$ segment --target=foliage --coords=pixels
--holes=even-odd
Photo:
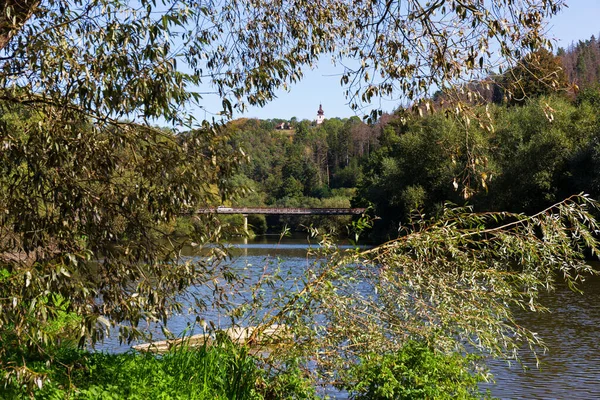
[[[389,354],[370,353],[363,355],[358,363],[349,369],[350,381],[356,382],[347,388],[350,392],[350,398],[375,400],[380,399],[477,399],[482,398],[477,386],[479,382],[484,381],[485,374],[475,372],[476,367],[470,358],[456,353],[447,355],[438,353],[417,342],[410,341],[395,353]]]
[[[567,175],[568,163],[585,142],[592,140],[597,124],[584,107],[576,108],[564,100],[553,98],[541,98],[518,110],[498,113],[497,131],[490,144],[498,150],[494,157],[499,168],[494,182],[490,183],[491,199],[495,210],[523,211],[531,213],[563,198],[574,191]]]
[[[546,311],[537,299],[540,293],[553,288],[557,279],[565,280],[573,290],[587,275],[596,273],[586,261],[585,254],[598,255],[597,224],[590,213],[597,210],[598,204],[587,196],[574,196],[531,216],[503,212],[473,213],[472,209],[447,207],[439,218],[423,219],[420,215],[395,239],[372,249],[339,251],[324,242],[330,257],[327,261],[317,260],[300,280],[274,293],[267,306],[270,314],[256,315],[262,323],[285,323],[295,332],[294,346],[283,350],[283,356],[296,355],[315,368],[321,381],[352,387],[358,382],[345,373],[367,355],[377,352],[376,364],[384,363],[386,357],[398,353],[408,343],[415,341],[436,352],[480,355],[516,359],[525,347],[534,352],[544,347],[542,339],[514,319],[513,311],[520,308],[536,312]]]
[[[286,400],[313,399],[318,399],[314,383],[303,370],[298,359],[291,359],[286,361],[283,365],[273,367],[266,364],[262,370],[262,380],[258,384],[261,394],[263,394],[265,400],[288,399]]]
[[[12,377],[3,389],[3,398],[22,399],[33,397],[37,399],[191,399],[317,399],[314,384],[293,360],[275,369],[262,364],[260,359],[250,355],[247,347],[241,347],[224,338],[217,338],[217,343],[191,348],[182,345],[160,356],[149,353],[130,352],[119,354],[81,351],[71,347],[60,346],[57,350],[55,363],[49,364],[42,360],[29,360],[29,366],[33,372],[44,384],[28,387]]]
[[[495,128],[491,130],[474,123],[467,127],[458,119],[446,117],[440,112],[422,116],[400,114],[386,123],[380,138],[381,145],[363,164],[363,175],[355,202],[359,204],[373,204],[377,215],[383,218],[376,223],[377,231],[395,238],[399,224],[405,224],[412,210],[416,209],[427,215],[439,213],[447,200],[459,205],[468,202],[478,211],[508,211],[533,213],[561,200],[573,193],[586,192],[596,199],[599,193],[595,171],[595,152],[600,124],[594,106],[587,100],[573,103],[562,97],[547,97],[543,96],[529,101],[519,107],[493,106],[477,107],[473,111],[485,117]]]
[[[559,48],[558,53],[570,83],[574,83],[576,87],[581,89],[592,88],[600,81],[600,44],[593,34],[588,40],[580,40],[576,43],[572,43],[566,48]]]
[[[47,2],[32,1],[4,3],[1,11],[0,47],[6,55],[0,69],[2,88],[25,86],[38,93],[6,93],[7,97],[19,101],[35,99],[83,110],[101,116],[141,115],[147,118],[164,116],[167,120],[184,121],[187,115],[179,112],[189,103],[201,101],[201,95],[192,89],[201,82],[215,87],[227,113],[234,105],[242,109],[245,103],[262,105],[272,99],[276,90],[300,79],[305,68],[313,65],[322,53],[332,54],[334,58],[354,57],[360,60],[357,68],[345,70],[341,82],[350,85],[349,95],[354,105],[380,95],[390,95],[396,90],[412,99],[418,98],[432,86],[447,87],[461,79],[496,66],[496,53],[509,60],[547,43],[542,32],[545,18],[557,13],[564,6],[561,0],[540,0],[525,2],[494,0],[489,5],[474,1],[421,3],[415,0],[404,3],[359,1],[352,4],[339,0],[329,0],[318,7],[302,2],[272,4],[268,2],[243,0],[199,5],[191,1],[154,3],[143,0],[139,5],[107,0],[98,2],[79,0],[74,3],[52,0]],[[188,73],[177,72],[183,65]]]
[[[36,333],[37,337],[26,340],[19,336],[21,329],[17,326],[10,324],[0,331],[0,339],[3,345],[0,361],[6,367],[2,372],[2,381],[14,383],[8,385],[14,388],[21,384],[23,388],[41,387],[46,377],[42,371],[32,372],[25,366],[25,360],[39,363],[49,358],[60,356],[63,352],[75,349],[79,338],[79,331],[81,324],[81,317],[75,313],[69,311],[69,302],[59,295],[42,296],[38,301],[43,309],[48,313],[43,321],[38,321],[34,311],[36,304],[30,306],[30,313],[25,316],[25,320],[20,322],[37,328]]]
[[[221,270],[218,257],[182,261],[178,253],[183,244],[171,230],[176,218],[230,198],[233,189],[226,184],[244,154],[232,148],[216,123],[196,123],[190,110],[195,106],[214,109],[226,118],[247,104],[263,105],[274,97],[277,90],[295,82],[325,53],[337,60],[350,56],[358,60],[358,68],[345,70],[341,79],[354,106],[380,95],[402,94],[418,100],[434,85],[446,89],[473,75],[489,74],[497,59],[495,49],[509,62],[548,43],[542,36],[544,19],[560,11],[562,0],[534,0],[520,3],[511,0],[432,2],[422,6],[421,1],[393,2],[328,0],[316,7],[313,3],[242,0],[201,3],[191,1],[45,0],[6,1],[0,4],[0,144],[0,270],[9,271],[0,288],[0,334],[13,331],[21,346],[40,348],[58,339],[45,336],[42,328],[55,311],[46,296],[57,295],[70,299],[66,311],[81,316],[78,332],[80,345],[102,340],[108,328],[116,326],[124,341],[141,336],[144,322],[165,324],[170,314],[182,311],[181,295],[189,286],[212,287],[213,299],[196,299],[194,312],[201,314],[208,302],[226,303],[228,293],[213,286],[221,279],[232,279],[230,272]],[[302,183],[304,196],[310,192],[307,184],[324,183],[319,168],[314,168],[307,156],[285,175]],[[194,224],[193,239],[197,244],[219,240],[219,221],[211,217]],[[155,121],[165,121],[179,132],[154,129]],[[202,98],[203,85],[216,92],[216,98]],[[365,140],[357,152],[369,154],[371,141]],[[290,148],[292,154],[307,154],[304,147]],[[298,135],[309,135],[299,123]],[[365,138],[365,131],[357,130],[356,137]],[[322,145],[313,154],[324,155]],[[0,357],[11,349],[1,348]],[[0,367],[13,372],[11,365]]]
[[[13,379],[5,389],[5,394],[13,399],[29,398],[30,394],[39,399],[173,399],[259,399],[263,398],[256,389],[255,385],[259,372],[252,357],[247,354],[247,349],[239,348],[232,344],[224,342],[219,346],[204,346],[196,349],[180,348],[160,357],[150,354],[128,353],[120,354],[94,353],[65,349],[57,356],[56,362],[49,367],[43,362],[34,362],[29,365],[36,373],[45,375],[46,385],[31,392],[25,387],[20,385]]]
[[[0,158],[0,233],[0,268],[8,273],[0,288],[0,334],[15,335],[17,348],[29,347],[44,352],[44,347],[60,340],[60,335],[49,335],[46,326],[60,310],[55,304],[43,300],[52,297],[70,299],[65,312],[79,315],[76,340],[81,344],[101,340],[110,326],[116,326],[125,341],[144,334],[138,327],[145,322],[164,322],[171,313],[181,309],[180,301],[173,298],[192,284],[204,285],[223,273],[216,266],[217,259],[195,262],[179,262],[178,249],[184,244],[168,226],[179,216],[197,204],[215,204],[225,192],[212,190],[224,177],[230,175],[236,160],[224,146],[226,139],[210,129],[191,132],[184,137],[152,128],[123,123],[118,126],[95,123],[70,110],[47,107],[32,109],[10,104],[3,105],[0,121],[0,140],[4,145]],[[191,239],[199,243],[217,239],[216,221],[204,217],[204,222],[196,225]],[[12,350],[3,346],[0,354]],[[215,164],[204,162],[208,156]]]
[[[543,48],[537,51],[527,54],[521,62],[515,67],[506,72],[503,77],[502,87],[504,88],[504,96],[509,104],[523,104],[527,98],[535,98],[544,95],[548,95],[558,91],[566,91],[568,84],[567,77],[558,57],[556,57],[548,50]]]
[[[388,124],[384,129],[385,134],[381,136],[382,146],[371,155],[363,167],[363,178],[359,185],[357,203],[362,205],[373,204],[375,208],[375,214],[383,218],[376,226],[378,230],[396,235],[398,223],[405,222],[410,212],[416,208],[427,214],[438,212],[446,201],[457,203],[471,198],[476,191],[483,190],[483,185],[488,185],[481,177],[490,176],[494,166],[490,161],[488,137],[484,129],[474,126],[467,128],[456,119],[447,117],[441,112],[426,116],[411,115],[407,117],[401,114],[397,119],[396,125]]]
[[[600,103],[600,78],[597,84],[593,85],[593,86],[582,89],[578,94],[575,102],[579,105],[586,103],[592,106],[597,107]]]
[[[319,216],[281,216],[276,219],[274,218],[270,219],[271,226],[281,229],[284,226],[298,226],[305,231],[307,227],[317,228],[326,233],[338,235],[342,235],[346,232],[345,228],[351,220],[351,216],[330,216],[323,215]],[[342,196],[333,196],[325,198],[301,197],[303,198],[284,198],[276,202],[276,206],[295,208],[299,207],[314,208],[350,208],[350,198]]]
[[[238,189],[239,195],[230,202],[237,206],[330,207],[349,207],[354,188],[360,176],[360,163],[368,154],[348,149],[362,147],[371,149],[376,138],[376,130],[357,119],[348,120],[338,119],[328,119],[320,126],[312,126],[306,121],[301,121],[302,127],[296,133],[288,135],[273,129],[273,121],[263,121],[238,119],[227,124],[226,128],[233,148],[241,147],[248,158],[239,168],[239,173],[230,179],[228,185]],[[325,228],[329,225],[339,232],[343,232],[343,228],[349,218],[313,217],[268,217],[268,229],[279,231],[285,224],[298,231],[303,226],[312,225]],[[350,130],[358,127],[371,133],[361,138],[353,138]],[[267,222],[263,219],[248,222],[259,227],[264,227]],[[342,146],[341,150],[332,146],[330,142]],[[335,160],[343,159],[346,160],[339,166]],[[348,144],[345,140],[349,141],[351,146],[347,148],[341,145]],[[256,234],[263,230],[253,228]],[[302,139],[297,135],[302,131]]]

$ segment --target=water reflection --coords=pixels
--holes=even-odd
[[[277,268],[282,279],[277,282],[284,285],[283,290],[302,290],[294,285],[299,284],[296,280],[311,264],[317,261],[316,254],[320,244],[303,236],[284,237],[275,236],[262,236],[255,239],[246,240],[239,238],[223,245],[226,249],[231,258],[223,262],[230,264],[230,268],[240,278],[244,277],[247,286],[255,284],[258,280],[266,274],[273,273]],[[189,313],[185,313],[172,316],[168,321],[168,329],[177,336],[198,334],[204,332],[201,326],[196,323],[197,318],[201,318],[220,329],[231,327],[231,322],[227,316],[210,308],[200,316]],[[97,350],[112,352],[124,352],[129,350],[131,346],[140,343],[122,344],[114,334],[96,347]],[[188,293],[203,295],[209,298],[214,295],[211,287],[200,286],[188,288]],[[149,325],[145,330],[151,334],[154,340],[163,340],[165,336],[159,326]],[[202,252],[198,253],[195,248],[190,247],[183,250],[184,257],[202,257]],[[246,294],[237,294],[233,301],[238,304],[243,303]],[[353,247],[343,243],[336,246],[341,249],[348,249]],[[265,293],[265,304],[269,304],[269,299],[274,293]],[[190,301],[189,297],[179,299],[184,305]]]

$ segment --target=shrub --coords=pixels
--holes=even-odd
[[[484,380],[484,374],[475,371],[473,357],[456,354],[444,354],[436,352],[422,343],[410,341],[396,353],[384,354],[369,354],[361,357],[360,361],[350,369],[349,374],[354,383],[345,387],[351,394],[351,398],[375,400],[382,399],[480,399],[482,395],[478,389],[478,383]]]

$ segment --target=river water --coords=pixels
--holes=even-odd
[[[539,334],[546,344],[548,351],[538,355],[540,363],[538,368],[535,358],[527,352],[523,352],[523,365],[494,360],[489,363],[490,369],[495,378],[495,383],[482,386],[491,391],[492,396],[503,399],[600,399],[600,278],[594,277],[586,280],[581,286],[583,294],[574,293],[564,285],[558,285],[555,292],[544,295],[542,302],[551,311],[547,313],[520,312],[517,317],[520,324]],[[277,237],[262,237],[245,242],[232,243],[233,262],[251,274],[259,274],[266,263],[279,262],[283,268],[293,271],[301,271],[314,261],[307,254],[307,249],[316,245],[309,244],[306,238],[286,238],[282,240]],[[194,319],[190,316],[179,316],[171,319],[169,327],[173,332],[180,332]],[[129,348],[109,339],[98,349],[110,351],[124,351]],[[214,320],[217,325],[226,323],[224,321]]]
[[[584,294],[573,293],[564,284],[558,286],[555,292],[544,295],[542,303],[551,311],[547,313],[519,312],[518,319],[522,325],[539,334],[546,344],[548,349],[545,354],[539,355],[540,362],[539,369],[533,356],[523,353],[526,371],[519,365],[508,366],[503,362],[493,362],[490,368],[496,379],[496,384],[489,387],[494,396],[505,399],[600,399],[600,278],[594,277],[586,280],[580,287]]]

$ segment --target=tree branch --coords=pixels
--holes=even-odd
[[[8,44],[12,38],[23,26],[31,17],[40,3],[40,0],[5,0],[2,5],[2,11],[0,15],[0,50],[4,49]]]

